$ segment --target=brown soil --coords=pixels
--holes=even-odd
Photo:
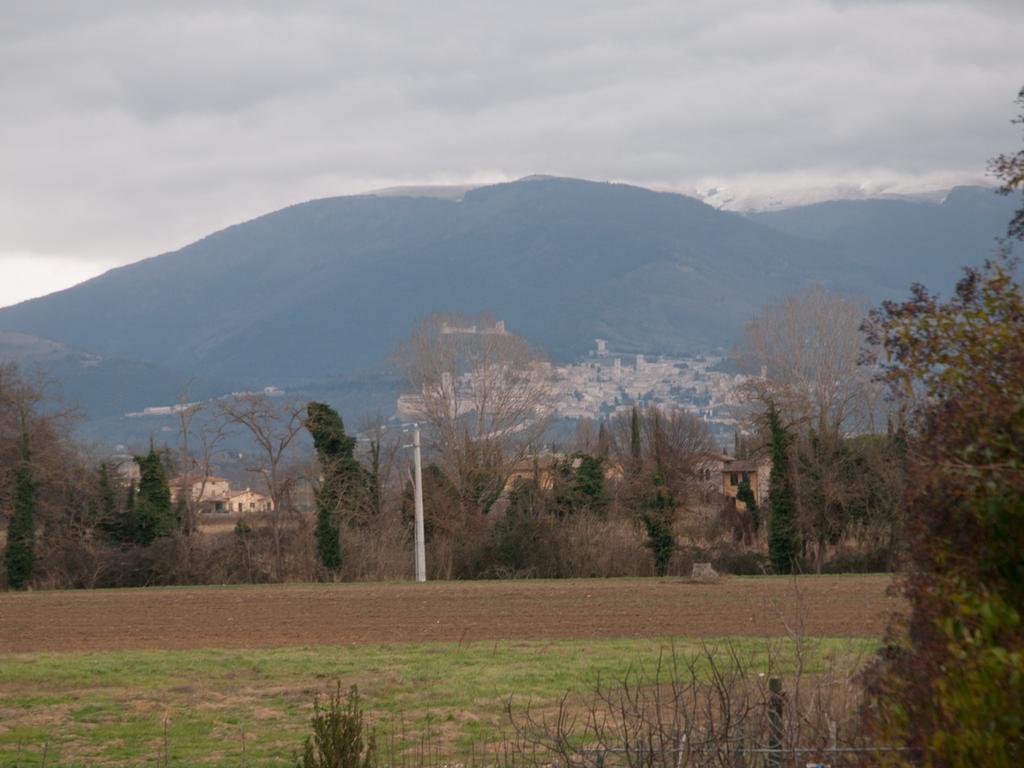
[[[802,577],[798,578],[727,578],[716,584],[694,584],[679,580],[640,579],[320,585],[302,584],[260,586],[0,593],[0,652],[227,647],[262,647],[379,642],[415,642],[634,636],[775,636],[798,628],[808,635],[877,637],[883,633],[889,616],[901,607],[901,601],[885,594],[892,578],[885,576]]]

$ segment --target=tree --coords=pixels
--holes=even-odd
[[[424,528],[427,562],[431,578],[449,579],[474,575],[476,548],[484,540],[486,533],[486,518],[461,503],[459,490],[455,484],[437,464],[430,462],[422,469],[424,514]],[[403,489],[401,501],[402,518],[407,530],[412,528],[414,517],[414,489],[411,477]]]
[[[334,572],[340,569],[342,559],[339,518],[350,515],[369,500],[370,479],[354,455],[357,439],[347,435],[340,415],[326,403],[310,402],[307,406],[306,427],[312,436],[321,471],[321,479],[317,494],[317,521],[315,532],[320,563],[329,571]]]
[[[553,467],[554,493],[554,510],[561,516],[586,511],[602,514],[607,510],[608,499],[604,485],[604,460],[600,457],[578,452],[560,461]]]
[[[303,406],[288,400],[278,401],[268,395],[257,393],[243,393],[218,401],[218,408],[228,424],[242,427],[254,442],[257,450],[249,456],[245,469],[261,478],[271,500],[269,516],[273,547],[273,577],[280,581],[284,574],[284,543],[286,518],[292,511],[289,495],[297,477],[287,464],[290,447],[303,428]]]
[[[13,511],[8,527],[4,561],[8,585],[15,589],[22,589],[31,579],[35,560],[35,532],[36,490],[31,463],[31,456],[27,434],[23,433],[20,443],[20,458],[15,474],[14,504]]]
[[[656,576],[667,576],[668,567],[675,548],[674,526],[675,502],[660,473],[655,473],[652,482],[652,487],[645,500],[645,509],[642,516],[647,535],[646,546],[651,550],[654,560]]]
[[[473,319],[460,315],[436,314],[425,319],[399,349],[395,358],[413,393],[404,397],[408,415],[429,424],[429,445],[458,491],[459,503],[467,513],[487,514],[501,496],[513,469],[522,463],[545,433],[552,403],[551,368],[527,341],[486,316]]]
[[[759,529],[760,525],[759,512],[757,507],[755,495],[747,479],[742,479],[737,489],[736,499],[744,503],[753,523],[753,528],[756,533]]]
[[[891,633],[890,644],[871,681],[871,725],[885,737],[906,746],[917,762],[935,766],[1014,766],[1024,764],[1021,714],[1024,710],[1024,471],[1024,290],[1014,275],[1017,266],[1005,242],[998,258],[977,269],[967,268],[952,297],[944,302],[917,284],[906,302],[883,302],[866,323],[869,339],[885,352],[884,379],[909,414],[906,510],[909,573],[903,588],[912,608],[908,622]],[[1003,194],[1024,188],[1024,150],[996,158],[991,166],[1004,183]],[[1009,237],[1024,239],[1024,206],[1009,223]],[[1024,108],[1023,88],[1016,101]],[[1024,113],[1013,122],[1024,123]]]
[[[769,401],[765,416],[771,439],[772,472],[770,477],[769,494],[768,545],[773,571],[779,574],[791,573],[799,559],[799,547],[795,522],[796,509],[791,476],[789,450],[791,436],[782,422],[781,414],[773,402]]]
[[[639,475],[642,469],[642,465],[643,455],[642,451],[639,409],[634,405],[630,411],[629,452],[631,472],[635,475]]]
[[[908,571],[904,589],[912,610],[904,631],[896,629],[872,684],[874,728],[885,737],[909,747],[915,763],[936,766],[1012,766],[1024,764],[1024,740],[1020,739],[1024,701],[1024,471],[1024,291],[1013,275],[1014,263],[1002,256],[979,269],[967,269],[950,300],[942,301],[917,284],[907,302],[886,302],[871,314],[868,337],[885,352],[884,379],[908,411],[908,478],[906,495]]]
[[[847,521],[845,513],[851,467],[845,442],[852,434],[875,433],[882,424],[884,388],[873,378],[877,372],[877,353],[867,342],[861,326],[868,310],[859,303],[815,285],[767,307],[747,325],[739,354],[740,367],[749,375],[744,385],[748,398],[772,405],[786,418],[791,452],[789,503],[793,511],[783,538],[798,541],[801,557],[812,550],[816,568],[821,569],[830,548],[840,545]],[[737,452],[750,453],[737,434]]]
[[[702,497],[704,488],[700,472],[708,454],[716,451],[716,444],[707,426],[698,416],[682,410],[652,406],[644,408],[634,407],[627,418],[620,416],[612,421],[614,450],[621,464],[629,469],[629,489],[634,501],[634,509],[641,507],[643,499],[652,485],[653,477],[658,476],[671,492],[676,503],[684,505]]]
[[[766,306],[758,316],[747,324],[738,354],[740,366],[749,376],[746,387],[751,397],[764,403],[770,400],[797,426],[813,429],[824,439],[835,441],[851,431],[873,431],[879,405],[880,388],[872,383],[872,369],[862,364],[866,347],[861,325],[868,309],[857,302],[818,286],[812,286],[777,303]]]
[[[150,546],[156,538],[170,534],[179,522],[173,512],[171,493],[162,459],[151,442],[149,453],[144,456],[135,456],[140,472],[139,487],[131,523],[132,541],[142,546]]]
[[[990,162],[990,170],[1003,182],[998,192],[1006,196],[1017,190],[1024,190],[1024,148],[1015,153],[999,155]],[[1024,240],[1024,203],[1013,216],[1008,228],[1008,237],[1012,239]],[[1019,91],[1016,101],[1021,110],[1020,114],[1011,122],[1015,124],[1024,125],[1024,87]]]
[[[95,527],[108,538],[115,541],[124,541],[124,518],[119,507],[115,487],[111,480],[107,462],[102,462],[97,473],[97,512],[94,519]]]
[[[222,420],[211,416],[208,407],[202,403],[189,401],[190,382],[179,395],[177,409],[180,442],[179,471],[182,487],[178,488],[179,503],[183,505],[182,528],[187,536],[191,536],[198,528],[199,514],[220,442],[224,436]],[[187,557],[191,555],[190,542],[186,542],[185,552]],[[194,425],[198,416],[199,422],[198,429]],[[198,451],[192,447],[198,443]]]

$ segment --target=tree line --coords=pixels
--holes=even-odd
[[[686,410],[639,404],[601,420],[580,419],[574,434],[555,447],[547,439],[553,416],[551,366],[525,341],[490,321],[447,314],[428,317],[395,356],[409,383],[413,413],[425,436],[424,497],[429,578],[548,577],[685,574],[694,562],[708,560],[725,572],[756,573],[825,567],[846,556],[848,568],[888,568],[894,564],[899,501],[900,433],[844,433],[841,418],[815,422],[825,433],[810,428],[783,373],[748,379],[751,405],[733,446],[734,458],[766,458],[773,467],[770,501],[759,509],[749,485],[740,484],[737,504],[722,492],[721,451],[702,419]],[[400,431],[380,420],[363,425],[358,441],[331,405],[256,394],[237,394],[209,404],[178,403],[178,445],[154,445],[134,459],[134,473],[90,456],[70,436],[74,416],[47,402],[44,388],[7,363],[3,368],[3,447],[10,470],[0,481],[9,516],[4,562],[7,586],[81,586],[407,577],[411,561],[413,489]],[[203,488],[225,455],[225,438],[233,432],[246,435],[252,450],[246,452],[241,465],[271,500],[268,512],[239,519],[230,533],[204,534]],[[842,304],[843,298],[814,292],[794,301]],[[191,478],[175,497],[170,486],[175,475]],[[311,504],[298,503],[301,489],[307,489]],[[768,310],[751,332],[771,322]]]

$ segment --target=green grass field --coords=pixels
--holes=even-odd
[[[584,697],[600,681],[614,681],[638,666],[652,668],[660,660],[697,651],[700,645],[692,639],[618,639],[411,644],[401,643],[244,650],[129,651],[0,654],[0,765],[15,765],[20,748],[20,766],[41,765],[45,748],[47,766],[163,765],[165,745],[170,766],[242,766],[243,735],[248,766],[291,765],[308,731],[313,699],[336,686],[358,685],[371,719],[380,726],[384,748],[396,732],[398,745],[413,749],[427,734],[446,753],[459,756],[478,744],[498,739],[507,728],[506,701],[552,706],[567,691]],[[817,639],[811,642],[812,668],[828,665],[857,666],[877,643],[866,639]],[[786,640],[745,639],[729,641],[757,665],[767,666],[767,659],[793,659],[792,645]],[[726,641],[705,641],[713,647]]]

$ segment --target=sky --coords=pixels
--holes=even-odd
[[[1019,42],[1024,28],[1024,4],[1016,0],[765,0],[433,2],[193,2],[0,0],[0,307],[67,287],[108,269],[182,247],[218,229],[303,200],[402,185],[485,184],[538,173],[617,181],[692,194],[735,208],[782,205],[831,197],[927,192],[963,183],[990,183],[985,162],[996,153],[1019,148],[1020,130],[1010,125],[1024,74]]]

